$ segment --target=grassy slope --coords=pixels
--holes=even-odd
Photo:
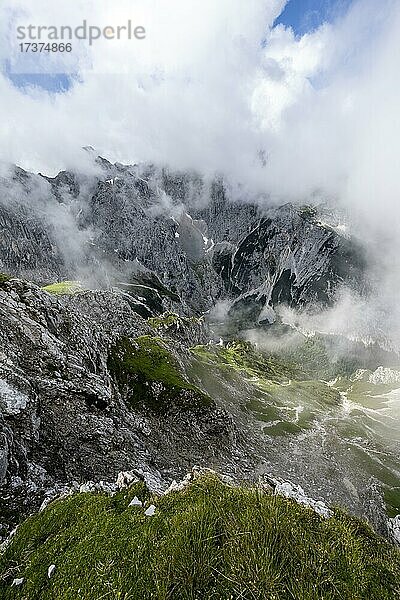
[[[81,283],[78,281],[64,281],[48,285],[42,288],[43,290],[55,295],[70,295],[83,290]]]
[[[291,362],[272,355],[266,355],[259,352],[248,342],[237,340],[229,343],[224,347],[216,346],[197,346],[192,349],[193,354],[204,361],[221,368],[224,367],[244,372],[249,377],[263,378],[269,381],[281,382],[286,380],[304,375],[298,366]]]
[[[125,390],[128,401],[133,408],[148,408],[158,411],[162,411],[168,408],[175,401],[182,409],[213,405],[212,400],[186,379],[179,365],[172,355],[163,339],[150,336],[142,336],[131,341],[127,338],[121,338],[111,350],[108,362],[108,368],[121,389]]]
[[[301,600],[393,600],[400,597],[400,553],[373,533],[367,525],[340,512],[328,521],[285,498],[262,494],[259,490],[228,487],[209,475],[198,480],[183,492],[152,499],[142,482],[112,497],[101,494],[79,494],[53,503],[43,512],[28,519],[18,530],[11,544],[0,559],[0,597],[6,600],[20,598],[28,600],[99,600],[103,598],[127,600],[163,599],[208,600],[214,599]],[[157,511],[153,517],[144,517],[144,509],[127,506],[135,494],[147,504],[154,502]],[[25,577],[22,587],[10,587],[13,577]],[[47,569],[53,563],[57,566],[53,576],[48,580]]]
[[[339,372],[342,365],[333,365],[319,339],[304,339],[304,341],[291,351],[286,350],[279,353],[263,352],[249,342],[238,340],[231,341],[225,347],[213,346],[198,346],[192,349],[194,355],[215,365],[228,367],[245,372],[248,376],[255,377],[268,381],[278,383],[283,383],[289,379],[301,381],[310,380],[330,380]]]
[[[229,380],[234,372],[238,373],[246,382],[262,392],[262,399],[256,394],[248,398],[247,408],[257,415],[258,420],[266,422],[269,435],[282,435],[295,432],[313,426],[313,415],[326,411],[327,408],[336,406],[340,400],[339,392],[317,378],[320,374],[315,372],[314,363],[318,362],[318,368],[326,369],[323,360],[317,360],[318,352],[311,344],[306,343],[300,355],[290,357],[273,354],[265,354],[256,350],[249,342],[235,341],[224,347],[215,346],[198,346],[192,349],[193,355],[209,370],[213,370],[216,377]],[[289,422],[288,416],[282,417],[282,411],[292,406],[294,412],[295,407],[304,404],[303,410],[295,423]]]

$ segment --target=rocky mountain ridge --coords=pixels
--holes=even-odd
[[[221,300],[228,302],[234,316],[246,314],[251,321],[273,321],[273,306],[281,301],[301,307],[311,302],[330,304],[341,284],[362,288],[364,260],[360,247],[337,229],[321,223],[315,209],[286,206],[266,210],[239,198],[230,199],[229,189],[221,179],[208,181],[192,173],[176,173],[148,166],[122,166],[97,158],[97,175],[86,176],[64,171],[53,178],[30,174],[14,167],[8,177],[0,180],[0,224],[2,231],[0,242],[0,270],[44,285],[65,279],[87,280],[89,287],[104,288],[120,285],[135,298],[143,317],[154,316],[172,308],[183,314],[203,314]]]
[[[346,479],[347,459],[335,465],[336,432],[322,449],[319,438],[301,442],[296,461],[293,436],[319,426],[342,411],[343,392],[322,379],[331,372],[330,355],[318,342],[296,348],[297,358],[261,355],[244,344],[230,347],[210,321],[214,318],[228,322],[230,335],[248,326],[269,328],[276,319],[275,309],[283,304],[294,307],[330,306],[343,285],[361,291],[366,285],[364,275],[365,259],[359,245],[317,208],[286,206],[267,209],[230,196],[229,188],[220,178],[209,182],[193,173],[175,173],[152,166],[113,165],[99,157],[94,175],[66,172],[51,178],[14,168],[0,182],[0,286],[0,480],[3,534],[23,515],[38,507],[46,495],[86,481],[113,481],[120,471],[134,471],[150,481],[154,489],[163,489],[196,465],[213,468],[239,480],[254,479],[268,471],[300,482],[306,473],[308,492],[316,498],[344,504],[358,514],[366,514],[381,532],[386,522],[374,485],[366,486],[362,469],[354,470],[353,483],[328,490],[321,482],[321,473],[333,473],[339,483]],[[360,356],[351,368],[378,368],[377,362]],[[321,453],[321,464],[309,464],[310,452]],[[343,367],[339,360],[335,366],[342,375]]]

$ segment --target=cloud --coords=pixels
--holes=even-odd
[[[1,106],[8,114],[7,124],[2,123],[0,156],[38,170],[50,169],[54,171],[80,160],[79,147],[90,144],[107,156],[127,162],[150,160],[200,168],[225,170],[234,165],[239,169],[242,159],[251,163],[258,134],[254,128],[251,99],[258,75],[258,65],[262,56],[261,42],[284,5],[284,0],[276,0],[266,3],[254,0],[244,3],[239,0],[199,1],[172,0],[167,3],[156,0],[116,1],[80,2],[60,14],[58,6],[48,0],[38,0],[34,7],[26,0],[5,0],[1,10],[6,13],[29,14],[21,22],[78,24],[85,18],[97,24],[125,24],[128,18],[147,27],[147,39],[142,41],[99,41],[90,50],[86,44],[75,45],[79,58],[75,73],[79,81],[65,94],[51,97],[44,91],[32,89],[26,94],[17,89],[3,76],[0,81]]]
[[[106,157],[126,163],[145,161],[167,164],[174,168],[193,168],[209,174],[218,172],[255,193],[261,192],[272,202],[327,200],[343,205],[350,214],[354,234],[366,241],[371,256],[372,276],[381,291],[381,303],[390,303],[396,313],[393,290],[400,286],[400,270],[396,265],[400,249],[400,213],[399,208],[400,80],[397,73],[400,48],[400,3],[396,0],[380,0],[379,11],[375,0],[355,0],[346,14],[299,38],[290,28],[272,25],[286,4],[285,0],[190,0],[114,0],[81,0],[65,6],[46,0],[3,0],[0,10],[2,39],[9,37],[11,23],[23,19],[42,24],[78,24],[85,18],[96,24],[123,24],[129,18],[148,29],[144,41],[97,41],[90,49],[87,44],[75,44],[73,70],[76,82],[66,93],[54,95],[37,88],[16,89],[5,74],[0,75],[0,105],[3,117],[0,124],[0,159],[51,174],[63,168],[88,169],[89,155],[79,149],[89,144]],[[2,45],[0,60],[7,60],[7,47]],[[391,318],[400,324],[400,310]]]
[[[146,0],[108,2],[85,0],[65,9],[49,0],[38,0],[33,7],[30,0],[5,0],[1,7],[3,28],[20,22],[67,24],[78,25],[84,18],[99,25],[125,23],[128,18],[147,27],[146,41],[97,41],[92,48],[74,42],[75,85],[64,94],[52,95],[38,88],[16,89],[4,74],[0,78],[0,105],[6,117],[0,125],[0,158],[37,170],[51,172],[82,164],[81,147],[90,144],[107,157],[124,162],[147,161],[166,163],[172,166],[225,173],[240,182],[282,200],[305,199],[316,192],[359,208],[366,199],[380,210],[383,181],[389,205],[398,192],[396,145],[400,124],[397,116],[400,91],[397,77],[400,23],[400,6],[392,0],[382,0],[378,14],[373,0],[356,1],[346,16],[299,38],[288,28],[272,25],[287,2],[283,1],[237,0],[174,1]],[[261,151],[266,160],[265,169],[259,159]]]

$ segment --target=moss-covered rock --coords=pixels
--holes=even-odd
[[[224,600],[239,598],[247,600],[394,600],[400,597],[400,552],[376,535],[368,525],[337,510],[332,518],[325,519],[291,500],[263,493],[259,489],[227,486],[214,476],[203,476],[183,490],[160,497],[150,495],[142,482],[111,497],[103,493],[78,494],[52,503],[42,512],[31,517],[20,526],[10,544],[0,557],[0,596],[5,600],[99,600],[103,598],[131,600],[187,600],[191,599]],[[155,505],[155,515],[147,517],[144,510],[151,504]],[[135,495],[144,506],[129,506]],[[21,586],[11,586],[15,578],[24,578]],[[49,579],[48,568],[53,564],[55,568]]]
[[[125,337],[120,339],[110,351],[108,362],[108,367],[120,390],[133,408],[148,408],[158,411],[164,411],[176,405],[183,409],[192,409],[200,407],[213,406],[213,401],[187,380],[183,373],[182,368],[165,343],[161,338],[145,336],[131,340]]]

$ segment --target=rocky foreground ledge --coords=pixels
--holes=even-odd
[[[0,536],[4,538],[20,519],[38,508],[49,491],[59,491],[71,481],[113,481],[120,470],[139,469],[162,490],[173,478],[182,478],[194,463],[237,474],[245,472],[255,464],[254,452],[230,415],[199,389],[186,375],[186,365],[192,360],[187,346],[201,343],[203,334],[198,319],[179,320],[180,327],[173,339],[161,338],[159,322],[149,322],[136,313],[131,297],[119,291],[88,291],[73,295],[58,296],[42,290],[32,283],[8,278],[0,282]]]
[[[66,490],[63,497],[51,502],[25,521],[4,546],[0,559],[0,596],[5,599],[23,598],[29,600],[124,598],[133,600],[198,598],[221,599],[236,598],[274,600],[289,598],[300,600],[331,599],[368,599],[393,600],[400,597],[400,552],[379,536],[365,523],[340,511],[318,506],[307,506],[287,497],[288,487],[264,478],[257,486],[239,487],[230,479],[203,469],[196,469],[181,482],[173,484],[164,494],[153,494],[144,481],[131,472],[121,473],[116,484],[88,484],[80,491]]]

